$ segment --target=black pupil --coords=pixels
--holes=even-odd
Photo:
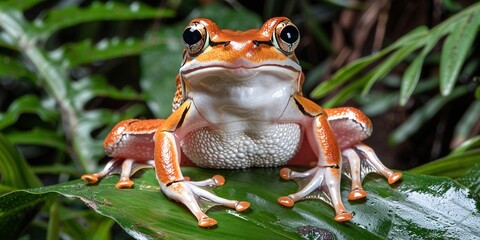
[[[202,39],[202,36],[200,32],[196,29],[192,28],[189,28],[185,30],[183,34],[183,38],[184,42],[188,44],[188,45],[192,45],[198,42]]]
[[[292,44],[296,42],[299,36],[299,33],[297,29],[293,26],[290,25],[283,28],[280,34],[280,38],[284,41],[290,44]]]

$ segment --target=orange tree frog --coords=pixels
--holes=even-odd
[[[274,167],[285,165],[297,155],[304,139],[316,156],[316,166],[305,172],[296,172],[286,168],[279,171],[283,179],[303,180],[305,184],[295,193],[277,198],[280,204],[289,207],[319,188],[328,196],[325,201],[332,205],[336,213],[334,219],[340,223],[349,220],[353,217],[344,207],[340,194],[340,182],[342,170],[352,181],[352,187],[347,199],[354,200],[366,197],[361,183],[366,173],[375,172],[386,177],[391,184],[401,179],[401,173],[390,170],[381,163],[372,149],[361,142],[372,133],[371,121],[360,111],[351,107],[325,109],[302,96],[303,72],[294,53],[300,39],[299,29],[286,17],[277,17],[266,21],[261,28],[244,31],[221,30],[209,19],[193,19],[183,31],[184,50],[182,63],[177,78],[177,89],[173,104],[173,112],[167,119],[145,120],[132,119],[123,121],[116,125],[107,137],[104,144],[106,154],[113,158],[101,172],[81,176],[87,183],[94,183],[113,172],[122,174],[116,188],[130,188],[133,184],[129,177],[139,168],[153,166],[162,192],[168,197],[184,204],[196,217],[200,227],[209,227],[217,224],[216,220],[209,217],[202,211],[197,200],[202,198],[242,212],[250,206],[249,202],[226,199],[204,190],[205,186],[219,186],[224,184],[224,178],[217,175],[207,180],[195,182],[185,178],[179,166],[184,155],[197,166],[207,168],[238,169],[252,167]]]

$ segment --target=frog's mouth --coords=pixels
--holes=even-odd
[[[188,82],[194,81],[197,79],[203,79],[213,77],[218,77],[223,76],[221,81],[234,82],[242,82],[259,76],[259,74],[274,76],[280,80],[284,79],[288,81],[293,79],[297,79],[301,71],[300,65],[287,62],[280,63],[277,61],[263,61],[260,63],[256,63],[243,59],[239,59],[231,63],[225,62],[221,62],[201,63],[203,64],[195,63],[182,66],[180,73],[183,79],[190,81]]]

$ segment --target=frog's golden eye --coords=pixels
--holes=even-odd
[[[183,41],[185,48],[190,55],[195,55],[199,53],[205,49],[208,45],[209,38],[208,33],[205,27],[205,26],[200,23],[196,22],[192,23],[186,27],[183,33]]]
[[[298,45],[300,39],[300,35],[299,31],[295,25],[286,19],[285,21],[281,22],[277,25],[272,37],[272,42],[275,47],[281,51],[288,55],[289,54],[293,53],[295,49]]]

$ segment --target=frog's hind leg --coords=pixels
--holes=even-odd
[[[101,179],[112,174],[121,174],[120,179],[115,186],[120,189],[123,188],[131,188],[134,182],[130,180],[131,176],[141,169],[154,167],[153,158],[154,145],[153,138],[157,128],[165,121],[162,119],[144,120],[132,119],[119,122],[110,132],[104,142],[105,153],[114,159],[110,160],[103,170],[97,173],[83,175],[81,178],[89,184],[97,183]]]
[[[367,193],[363,189],[362,182],[366,175],[370,173],[376,173],[384,176],[390,185],[400,180],[402,176],[402,172],[395,172],[383,165],[375,153],[373,149],[363,143],[359,143],[350,148],[343,150],[342,154],[344,157],[344,174],[351,179],[352,183],[351,193],[347,196],[349,200],[357,200],[366,197]]]
[[[115,187],[119,189],[131,188],[132,187],[134,183],[130,178],[133,175],[138,171],[142,169],[151,168],[153,168],[154,164],[154,161],[152,160],[144,162],[138,162],[133,159],[127,159],[125,160],[124,160],[121,167],[120,178],[118,182],[116,183]]]
[[[325,109],[328,116],[328,121],[334,132],[339,146],[342,150],[343,168],[343,173],[352,180],[351,192],[348,196],[348,200],[356,200],[366,197],[367,193],[362,187],[362,181],[367,174],[372,172],[380,174],[386,177],[391,184],[397,181],[401,178],[402,174],[398,172],[394,172],[383,165],[371,148],[361,142],[370,136],[373,131],[371,121],[362,112],[357,109],[349,107]]]
[[[120,161],[117,159],[111,159],[106,165],[100,172],[89,174],[85,174],[81,176],[81,179],[90,184],[94,184],[98,182],[101,179],[105,177],[111,173],[114,168],[118,167]]]
[[[358,179],[363,180],[367,174],[372,173],[376,173],[382,175],[387,179],[389,184],[393,184],[399,180],[402,176],[402,172],[395,172],[385,166],[378,158],[373,149],[363,143],[359,143],[352,147],[354,153],[349,152],[349,159],[355,155],[360,159],[360,171],[356,171],[355,174],[358,175],[354,178]],[[352,179],[353,177],[353,168],[351,168]],[[346,151],[345,149],[342,153]],[[352,163],[350,160],[350,164]]]
[[[143,162],[139,162],[133,159],[111,159],[106,165],[102,171],[96,173],[90,174],[85,174],[81,176],[81,179],[90,184],[94,184],[107,176],[114,174],[120,174],[120,178],[115,187],[119,189],[131,188],[134,184],[130,177],[140,170],[148,168],[153,168],[154,165],[153,160]]]

